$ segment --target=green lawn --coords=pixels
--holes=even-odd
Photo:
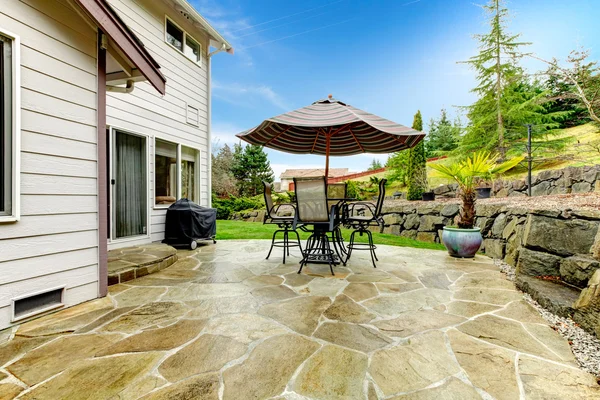
[[[276,225],[267,225],[256,222],[250,222],[227,220],[217,220],[217,240],[240,239],[271,239],[273,232],[277,229]],[[373,239],[375,244],[391,245],[395,246],[419,248],[440,250],[444,250],[443,244],[421,242],[403,237],[387,234],[373,233]],[[352,231],[348,229],[342,229],[344,239],[348,240]],[[356,235],[355,237],[357,241],[366,242],[368,237]],[[301,239],[308,239],[309,233],[299,231]]]

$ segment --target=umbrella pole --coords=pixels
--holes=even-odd
[[[325,173],[326,183],[328,183],[329,164],[330,146],[330,135],[327,134],[326,137],[326,162]]]

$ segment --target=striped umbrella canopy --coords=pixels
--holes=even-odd
[[[300,154],[320,154],[326,156],[325,177],[329,174],[329,156],[345,156],[363,153],[388,153],[400,151],[413,147],[425,137],[424,133],[358,109],[333,98],[330,94],[328,99],[317,101],[310,105],[266,120],[258,126],[235,135],[250,144],[259,145],[289,153]]]

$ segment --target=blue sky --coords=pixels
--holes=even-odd
[[[469,91],[475,84],[473,71],[456,61],[465,60],[476,53],[477,45],[471,35],[488,30],[482,8],[478,7],[485,0],[191,0],[192,4],[234,45],[236,55],[220,54],[212,59],[213,98],[212,117],[213,136],[220,145],[236,143],[235,134],[259,124],[265,119],[309,104],[330,94],[354,106],[410,127],[415,112],[420,108],[425,121],[438,116],[441,108],[447,108],[451,116],[457,113],[455,106],[469,104],[475,99]],[[528,50],[544,58],[565,58],[571,50],[579,46],[591,49],[593,59],[600,59],[597,24],[600,19],[600,10],[596,0],[512,0],[508,4],[511,11],[510,32],[522,34],[523,41],[532,42]],[[269,158],[277,178],[285,168],[324,167],[323,156],[295,155],[268,150]],[[331,159],[331,167],[347,167],[354,171],[366,170],[374,157],[384,161],[388,156],[365,154],[349,157],[335,157]],[[526,59],[523,63],[531,72],[546,68],[541,63]]]

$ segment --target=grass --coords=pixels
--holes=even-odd
[[[273,233],[277,228],[275,225],[267,225],[257,222],[249,222],[229,220],[217,220],[217,240],[246,239],[246,240],[255,239],[266,239],[271,240]],[[387,234],[373,233],[373,239],[375,244],[387,245],[427,249],[441,250],[445,249],[443,244],[422,242],[403,237]],[[344,228],[342,230],[343,237],[348,240],[352,231]],[[355,240],[362,242],[366,242],[368,237],[356,235]],[[301,239],[306,240],[310,233],[299,231]]]

